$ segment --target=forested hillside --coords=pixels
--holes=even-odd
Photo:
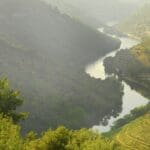
[[[105,61],[106,71],[111,74],[112,73],[113,73],[117,74],[120,78],[128,83],[131,87],[139,92],[145,96],[149,98],[150,98],[150,92],[149,94],[150,88],[150,38],[148,37],[144,39],[143,39],[142,43],[134,47],[130,50],[126,50],[118,52],[116,56],[113,58],[107,58]]]
[[[89,63],[102,56],[108,52],[118,48],[120,44],[119,40],[108,37],[82,24],[77,21],[72,19],[65,15],[60,14],[57,10],[52,9],[51,7],[40,1],[36,0],[1,0],[0,5],[0,75],[8,77],[13,87],[19,89],[22,93],[23,97],[26,99],[20,110],[30,113],[29,117],[23,124],[23,132],[31,129],[41,131],[50,127],[56,127],[59,125],[64,125],[70,128],[91,127],[99,122],[105,116],[115,115],[121,110],[122,86],[116,79],[112,78],[103,81],[99,80],[98,82],[84,73],[85,67]],[[109,92],[109,95],[104,92],[105,91]]]
[[[108,59],[108,57],[105,61],[106,71],[109,73],[114,73],[118,75],[119,79],[124,81],[129,84],[132,88],[140,93],[144,96],[150,99],[150,92],[149,94],[150,88],[150,39],[149,37],[145,37],[142,41],[141,43],[129,50],[126,50],[118,52],[116,56],[113,58]],[[119,119],[114,125],[111,132],[109,133],[110,135],[116,132],[117,132],[115,138],[121,145],[122,149],[127,149],[131,150],[135,149],[140,150],[149,150],[150,148],[149,136],[150,130],[150,112],[149,103],[147,106],[139,108],[135,108],[137,109],[131,111],[131,113],[127,115],[123,118]]]
[[[116,74],[128,83],[129,83],[132,88],[135,89],[142,94],[147,97],[150,98],[150,93],[149,95],[150,87],[150,3],[148,3],[134,15],[128,18],[128,20],[118,25],[118,28],[123,32],[127,34],[132,37],[140,39],[141,43],[129,50],[121,51],[117,53],[116,57],[112,58],[108,58],[105,60],[106,70],[109,73],[114,73]],[[111,63],[111,68],[110,66]]]
[[[124,150],[129,149],[145,150],[149,150],[150,146],[149,139],[149,129],[150,121],[149,119],[150,115],[148,109],[143,107],[140,111],[138,110],[131,113],[134,115],[138,115],[142,112],[144,116],[141,117],[120,128],[119,130],[111,139],[100,134],[84,128],[79,130],[70,130],[62,126],[55,129],[49,129],[41,134],[37,134],[36,132],[31,131],[24,136],[22,136],[20,132],[21,126],[17,123],[22,117],[16,122],[16,118],[14,116],[19,116],[24,113],[17,112],[16,109],[23,101],[19,93],[11,89],[7,80],[2,78],[0,81],[0,104],[1,102],[0,109],[0,149],[9,150],[67,150],[101,150],[99,149],[108,150]]]
[[[24,136],[21,135],[20,131],[21,127],[18,123],[25,117],[24,113],[16,111],[17,107],[21,105],[23,101],[21,96],[18,91],[16,91],[10,88],[9,83],[6,79],[1,79],[0,82],[0,149],[3,150],[93,150],[93,148],[96,150],[102,149],[113,150],[117,150],[120,146],[114,141],[104,137],[102,135],[95,133],[88,129],[72,130],[70,130],[62,126],[58,127],[55,130],[49,129],[47,131],[43,131],[40,135],[35,132],[31,131]]]
[[[41,134],[37,134],[36,132],[31,131],[24,136],[22,136],[20,132],[21,126],[17,124],[22,118],[19,117],[22,113],[16,111],[16,108],[21,105],[22,101],[20,94],[16,91],[11,89],[7,80],[2,78],[0,81],[0,138],[0,149],[9,150],[49,150],[101,150],[99,149],[108,150],[124,150],[128,149],[149,150],[150,146],[149,139],[149,128],[150,122],[149,117],[149,112],[146,107],[142,108],[140,112],[145,113],[145,115],[131,122],[124,127],[120,128],[119,132],[114,135],[111,139],[100,134],[84,128],[79,130],[70,130],[62,126],[59,127],[54,130],[50,129],[45,131]],[[139,111],[134,111],[133,115],[139,115]],[[16,123],[16,116],[20,118]]]
[[[123,23],[118,26],[120,30],[132,37],[140,39],[141,43],[135,46],[129,50],[123,50],[117,53],[114,58],[106,58],[104,63],[106,68],[106,72],[109,74],[113,73],[117,75],[121,81],[124,81],[130,85],[132,89],[136,90],[144,96],[150,99],[150,92],[149,94],[150,88],[150,33],[150,5],[148,4],[133,16]],[[149,136],[150,130],[150,112],[149,103],[148,105],[132,110],[131,113],[120,119],[116,121],[111,131],[111,132],[107,134],[112,136],[115,132],[115,136],[111,137],[114,139],[120,144],[122,149],[135,150],[133,149],[140,150],[149,150],[150,148]]]
[[[10,118],[5,117],[0,114],[0,149],[7,150],[94,150],[98,150],[102,149],[107,150],[119,150],[120,145],[116,142],[107,138],[103,137],[100,135],[86,129],[77,130],[75,131],[66,129],[65,127],[60,127],[55,130],[50,129],[42,134],[40,137],[37,137],[37,134],[33,132],[27,133],[26,137],[22,137],[20,133],[20,126],[14,124]]]

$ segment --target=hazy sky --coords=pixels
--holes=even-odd
[[[140,3],[142,3],[147,0],[118,0],[125,3],[138,3],[136,2]]]
[[[111,21],[108,19],[112,19],[113,20],[114,18],[119,19],[122,17],[128,16],[129,15],[135,10],[139,7],[139,4],[144,3],[145,0],[41,0],[51,4],[52,5],[58,7],[59,10],[69,14],[70,15],[75,16],[79,16],[92,17],[97,19],[101,19],[103,21]]]

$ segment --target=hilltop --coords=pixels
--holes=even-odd
[[[138,37],[139,39],[139,37],[143,38],[145,36],[150,36],[150,3],[147,3],[132,16],[127,19],[117,26],[118,29],[126,33],[131,36]]]

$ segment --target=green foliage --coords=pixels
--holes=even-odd
[[[145,36],[142,40],[142,42],[138,45],[132,48],[132,53],[145,67],[150,68],[150,36]]]
[[[64,127],[58,127],[57,129],[53,130],[50,129],[42,134],[41,137],[37,137],[37,134],[33,132],[28,133],[24,139],[20,134],[20,126],[13,123],[12,119],[9,118],[1,114],[0,115],[0,150],[123,150],[135,148],[139,148],[139,150],[148,150],[148,149],[150,145],[148,136],[149,134],[149,126],[150,124],[149,119],[150,115],[148,112],[147,114],[125,126],[111,140],[103,136],[88,129],[72,130],[70,130]]]
[[[43,134],[41,138],[33,140],[24,144],[24,146],[26,150],[67,150],[108,150],[115,150],[119,149],[119,147],[115,142],[100,136],[100,135],[91,131],[87,129],[75,130],[69,130],[64,127],[60,127],[55,130],[49,130]]]
[[[32,131],[30,132],[23,138],[20,133],[20,126],[13,123],[20,121],[19,120],[21,119],[22,115],[22,114],[16,112],[16,107],[21,105],[22,104],[22,100],[20,99],[19,92],[10,89],[9,86],[7,79],[3,79],[1,80],[0,81],[0,109],[2,114],[0,114],[0,150],[54,150],[90,150],[94,149],[97,150],[101,149],[106,150],[115,150],[119,147],[118,146],[115,142],[100,136],[100,135],[91,131],[87,129],[75,130],[70,130],[64,127],[59,127],[55,130],[50,129],[42,134],[39,138],[36,133]]]
[[[117,150],[119,149],[119,145],[114,141],[105,138],[101,136],[101,135],[87,129],[75,130],[70,130],[64,127],[59,127],[55,130],[50,129],[41,135],[41,137],[37,137],[37,134],[33,132],[28,133],[24,139],[20,134],[20,127],[19,125],[15,125],[13,121],[9,118],[1,114],[0,115],[0,150],[101,150]]]
[[[92,132],[92,131],[86,129],[82,129],[80,130],[74,131],[72,134],[72,138],[67,146],[67,150],[101,150],[99,149],[106,150],[115,150],[119,149],[119,146],[113,141],[105,138],[100,135],[100,134]]]
[[[31,141],[30,142],[25,144],[26,149],[30,149],[34,148],[32,149],[45,150],[65,150],[65,146],[66,146],[70,138],[70,131],[67,129],[63,127],[59,127],[59,128],[55,130],[51,130],[51,129],[44,133],[40,139],[36,139]]]
[[[123,150],[134,150],[132,149],[139,150],[149,150],[150,148],[150,142],[149,138],[150,128],[150,113],[148,113],[140,117],[126,125],[117,133],[114,137],[118,143],[120,143]]]
[[[49,130],[44,133],[40,138],[37,138],[36,134],[32,132],[31,132],[23,139],[20,135],[20,128],[18,125],[14,125],[11,119],[7,118],[2,115],[0,115],[0,149],[3,150],[94,150],[92,149],[97,150],[103,149],[101,150],[118,150],[120,146],[113,141],[100,136],[100,135],[91,131],[87,129],[76,130],[69,130],[64,127],[60,127],[55,130]]]
[[[5,116],[5,118],[1,113],[0,115],[0,150],[23,150],[21,149],[23,142],[23,141],[21,137],[20,136],[20,127],[16,125],[14,125],[12,119],[9,118]]]
[[[132,121],[133,120],[134,120],[139,117],[144,115],[149,112],[150,112],[150,104],[145,105],[147,106],[142,106],[134,109],[132,110],[131,110],[130,114],[126,115],[122,118],[117,120],[112,127],[112,130],[116,130],[116,129],[120,128],[126,124]]]
[[[31,131],[28,133],[27,134],[25,137],[25,141],[28,142],[35,140],[37,137],[38,136],[36,132]]]
[[[2,114],[9,116],[13,118],[13,121],[18,122],[20,120],[25,118],[26,116],[26,114],[24,113],[18,113],[16,112],[16,108],[21,105],[23,101],[22,100],[19,95],[19,92],[17,91],[11,90],[9,86],[8,80],[4,78],[0,80],[0,113],[4,113]]]

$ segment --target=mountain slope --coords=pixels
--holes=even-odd
[[[149,139],[150,137],[149,132],[150,134],[150,127],[149,129],[150,123],[150,113],[147,114],[135,120],[123,127],[115,137],[116,141],[120,143],[122,147],[122,149],[135,150],[149,150],[150,148],[150,143]]]
[[[150,38],[148,37],[146,37],[141,43],[129,50],[122,51],[118,52],[114,58],[106,58],[105,62],[106,70],[109,73],[113,73],[117,74],[120,78],[128,83],[131,87],[139,92],[143,95],[149,98],[150,98],[150,92],[149,94],[150,86]]]
[[[99,122],[104,116],[118,113],[121,109],[122,86],[119,82],[112,78],[105,81],[100,81],[98,82],[87,75],[84,72],[86,65],[108,52],[118,48],[120,44],[120,41],[111,38],[99,33],[99,32],[79,23],[78,21],[72,19],[65,15],[60,14],[57,10],[53,10],[51,7],[40,1],[36,0],[1,0],[0,7],[0,74],[8,77],[15,88],[20,89],[22,94],[26,100],[20,110],[30,112],[31,116],[23,124],[23,129],[30,130],[34,128],[35,130],[40,131],[49,127],[55,127],[62,124],[70,128],[90,127],[94,124],[98,124]],[[109,95],[104,93],[105,90],[111,93]]]
[[[41,0],[52,5],[60,10],[62,11],[60,12],[66,13],[74,17],[76,17],[80,19],[82,21],[96,27],[97,25],[97,28],[100,27],[101,23],[106,23],[108,22],[121,20],[134,12],[139,6],[140,5],[144,3],[142,0],[142,2],[138,1],[134,2],[125,0],[94,0],[90,1],[84,0]]]
[[[125,21],[121,23],[118,27],[120,30],[126,33],[133,35],[137,37],[141,37],[145,36],[150,35],[150,3],[147,3],[143,8],[138,11],[132,16]]]
[[[130,85],[132,89],[136,90],[144,96],[150,99],[150,92],[149,94],[150,88],[150,37],[149,39],[150,33],[150,5],[148,4],[140,10],[134,15],[130,18],[118,26],[119,29],[130,36],[136,38],[141,39],[141,43],[137,45],[129,50],[126,50],[118,52],[114,58],[106,59],[105,61],[106,71],[109,73],[114,73],[118,75],[120,79],[124,81]],[[130,117],[133,112],[129,115],[125,116],[124,119],[122,119],[118,120],[118,125],[124,123],[128,123],[126,122],[131,121],[130,123],[124,126],[120,129],[119,133],[116,134],[115,138],[118,143],[121,144],[123,150],[125,149],[132,150],[149,150],[150,148],[149,136],[150,130],[150,115],[149,110],[147,114],[133,121],[132,122]],[[141,112],[137,108],[137,114],[139,115]]]

